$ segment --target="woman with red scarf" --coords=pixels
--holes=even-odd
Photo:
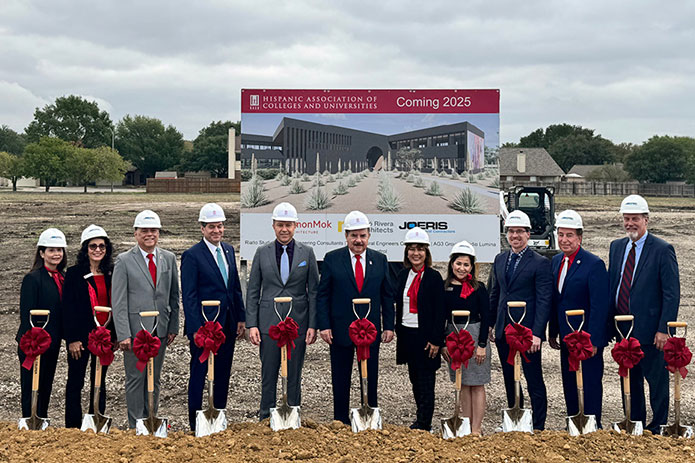
[[[30,310],[37,309],[46,309],[50,311],[45,329],[50,336],[50,344],[45,352],[41,354],[37,412],[39,417],[46,417],[51,394],[62,335],[61,304],[64,277],[62,273],[67,263],[65,235],[59,229],[49,228],[40,235],[33,265],[30,271],[23,279],[20,292],[20,324],[16,338],[18,344],[27,331],[31,331]],[[20,367],[22,417],[31,416],[32,369]],[[45,321],[45,317],[33,317],[34,326],[41,327]],[[18,345],[18,352],[20,365],[25,361],[26,355]]]
[[[97,357],[88,351],[88,338],[91,331],[96,328],[94,306],[110,306],[111,275],[113,270],[112,253],[112,245],[104,229],[95,225],[90,225],[81,234],[81,248],[77,256],[77,262],[66,271],[63,304],[63,331],[67,349],[68,371],[65,402],[65,427],[81,427],[82,418],[81,395],[88,363],[90,363],[90,390],[89,413],[93,414],[94,379]],[[99,407],[102,414],[105,409],[106,399],[105,378],[107,367],[105,364],[102,368],[102,388]],[[108,313],[100,312],[95,314],[102,327],[108,319]],[[105,327],[110,330],[112,343],[116,339],[113,320]]]
[[[444,289],[444,304],[446,308],[447,334],[455,331],[450,318],[452,310],[470,310],[468,329],[477,346],[472,359],[462,371],[462,387],[459,402],[461,416],[469,417],[472,435],[480,435],[486,403],[485,384],[489,383],[491,374],[490,349],[488,342],[489,328],[494,317],[489,306],[489,297],[485,285],[477,280],[475,262],[475,250],[467,241],[462,241],[453,246],[450,255]],[[458,316],[454,321],[460,330],[465,325],[466,319]],[[445,347],[442,355],[446,360],[451,361]],[[455,379],[455,371],[449,368],[452,383]]]
[[[429,238],[426,232],[416,226],[407,232],[405,237],[404,268],[399,275],[396,286],[396,331],[397,339],[396,364],[407,364],[417,409],[416,420],[411,424],[410,429],[430,430],[434,407],[436,370],[441,366],[440,349],[444,344],[445,308],[442,302],[443,292],[443,281],[439,272],[431,268],[432,258],[429,249]]]

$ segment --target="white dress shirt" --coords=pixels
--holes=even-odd
[[[361,254],[360,255],[361,259],[360,259],[362,267],[363,275],[363,277],[366,276],[366,264],[367,266],[366,257],[366,250]],[[355,267],[357,259],[355,257],[356,254],[349,250],[349,251],[351,258],[351,262],[353,273],[354,276],[355,274]]]
[[[418,313],[410,313],[410,297],[408,296],[408,292],[413,281],[417,274],[417,273],[412,270],[408,274],[408,276],[403,293],[403,303],[402,322],[403,326],[410,328],[418,328]]]
[[[219,248],[221,252],[222,257],[226,267],[227,275],[229,275],[229,265],[227,261],[225,253],[223,248],[221,248],[221,243],[218,247],[208,241],[207,239],[203,238],[203,240],[207,246],[213,257],[214,262],[217,264],[217,249]]]

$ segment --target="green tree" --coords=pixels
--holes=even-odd
[[[562,138],[572,135],[582,135],[588,138],[594,137],[594,130],[564,123],[562,124],[555,124],[548,126],[545,130],[540,128],[532,132],[528,135],[520,139],[518,146],[528,148],[541,147],[548,150],[552,144]]]
[[[228,130],[233,127],[237,136],[240,134],[240,122],[233,123],[230,121],[213,121],[210,125],[200,130],[199,134],[193,142],[193,150],[184,154],[181,166],[183,170],[198,171],[204,170],[210,172],[217,177],[227,177],[228,173]]]
[[[24,175],[35,178],[40,179],[45,187],[47,193],[51,187],[68,179],[66,167],[66,161],[77,148],[70,143],[54,137],[42,137],[38,142],[28,144],[25,149],[22,161],[24,165]]]
[[[671,180],[684,180],[687,174],[689,180],[693,182],[692,161],[695,157],[695,139],[686,137],[654,136],[633,152],[625,161],[625,168],[636,180],[647,182],[662,183]]]
[[[46,105],[43,109],[35,108],[34,119],[25,130],[28,142],[37,142],[42,137],[56,137],[70,142],[79,147],[94,148],[99,146],[110,145],[111,141],[113,124],[108,113],[100,110],[96,102],[90,101],[75,95],[57,98],[54,104]]]
[[[85,194],[87,191],[88,184],[102,180],[116,182],[122,180],[125,173],[128,169],[130,165],[115,151],[108,147],[101,147],[93,149],[76,148],[69,153],[66,159],[66,165],[67,179],[71,181],[74,185],[83,185]]]
[[[22,158],[14,154],[3,151],[0,151],[0,176],[11,180],[13,188],[13,191],[17,191],[17,181],[23,174],[23,165]]]
[[[179,164],[183,149],[184,143],[182,134],[170,125],[166,127],[159,119],[138,115],[133,117],[126,115],[118,124],[116,130],[116,148],[121,155],[147,177],[153,177],[157,171],[167,170]]]
[[[26,143],[24,136],[16,132],[7,126],[3,124],[0,128],[0,151],[7,152],[18,156],[22,154]]]
[[[97,160],[97,171],[95,175],[95,180],[101,180],[115,182],[121,182],[123,179],[127,171],[131,168],[131,164],[122,157],[118,152],[107,147],[100,147],[93,150]]]
[[[556,139],[547,149],[549,153],[562,169],[566,172],[570,170],[574,165],[599,164],[606,164],[614,161],[615,157],[615,147],[612,142],[599,136],[589,136],[586,134],[579,133],[572,134]]]
[[[615,164],[606,164],[589,172],[585,178],[590,181],[615,182],[623,182],[630,181],[631,179],[628,173],[619,166]]]
[[[421,150],[414,148],[401,148],[397,150],[395,157],[399,161],[400,165],[404,170],[409,171],[414,170],[417,162],[421,155]]]

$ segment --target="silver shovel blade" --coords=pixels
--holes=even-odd
[[[151,418],[139,419],[136,422],[136,435],[152,435],[156,437],[165,438],[168,436],[168,418],[161,418],[149,417]]]
[[[99,416],[92,414],[84,414],[83,421],[80,430],[84,432],[90,430],[96,433],[101,433],[107,434],[109,433],[112,421],[112,418],[104,416],[103,415]]]
[[[624,420],[620,422],[614,422],[612,425],[613,430],[619,433],[624,432],[627,434],[635,435],[638,436],[643,435],[643,427],[642,422],[638,421]]]
[[[683,426],[679,424],[675,423],[670,425],[661,425],[661,435],[666,436],[674,437],[693,438],[693,426]]]
[[[502,428],[503,432],[522,432],[533,433],[533,426],[532,411],[529,409],[523,409],[516,407],[503,410],[503,419]]]
[[[363,407],[350,409],[350,418],[352,431],[355,433],[370,429],[377,430],[382,430],[382,422],[379,408],[373,408],[366,405],[361,406]]]
[[[595,415],[586,415],[580,412],[579,414],[566,418],[566,422],[569,435],[574,437],[579,435],[588,434],[597,431],[596,419]]]
[[[470,421],[468,417],[463,417],[455,416],[448,419],[441,419],[441,427],[442,437],[445,439],[452,439],[465,436],[471,434]]]
[[[225,410],[215,409],[210,410],[198,410],[196,413],[196,424],[195,437],[202,437],[226,430],[228,425]]]
[[[34,417],[30,417],[26,418],[20,418],[18,422],[18,430],[40,430],[42,431],[48,428],[50,420],[46,418]]]
[[[284,404],[279,407],[273,408],[270,409],[270,426],[273,431],[278,431],[288,429],[297,429],[301,427],[300,408],[299,406],[289,406],[288,404]]]

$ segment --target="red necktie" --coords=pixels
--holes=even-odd
[[[630,312],[629,308],[630,304],[630,295],[631,287],[635,264],[635,252],[636,245],[633,241],[632,247],[629,252],[624,268],[618,297],[617,312],[620,314],[629,314]]]
[[[149,259],[148,267],[152,280],[154,286],[156,289],[156,271],[157,273],[156,267],[153,260],[154,256],[151,252],[147,255],[148,261]]]
[[[361,292],[363,287],[364,279],[364,273],[363,268],[361,262],[361,255],[355,255],[356,260],[355,267],[355,279],[358,291]]]
[[[46,267],[44,267],[49,274],[53,279],[54,280],[59,292],[59,296],[62,301],[62,294],[63,284],[64,278],[62,274],[58,271],[51,270]]]
[[[417,304],[417,300],[422,273],[424,272],[425,267],[424,265],[420,270],[416,272],[416,275],[413,280],[408,290],[407,295],[409,298],[409,313],[418,313]]]

